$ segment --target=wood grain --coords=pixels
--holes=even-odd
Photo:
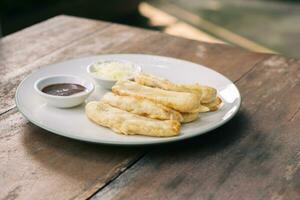
[[[236,47],[228,45],[222,44],[211,43],[201,42],[193,40],[188,40],[180,37],[172,36],[166,34],[160,33],[141,44],[132,44],[129,48],[122,51],[122,52],[133,53],[150,53],[158,55],[165,56],[173,57],[186,60],[200,64],[204,65],[217,71],[223,74],[232,80],[236,80],[240,78],[250,70],[257,63],[269,57],[271,54],[264,54],[252,52]],[[157,52],[149,52],[144,48],[147,46],[154,46],[155,44],[157,47]],[[166,46],[169,50],[165,51]]]
[[[26,66],[35,63],[39,63],[39,60],[50,55],[50,53],[66,46],[71,43],[76,41],[97,31],[101,31],[111,25],[103,22],[96,21],[73,17],[58,16],[34,26],[28,28],[14,34],[6,36],[0,40],[0,96],[1,100],[0,107],[0,114],[6,111],[14,106],[11,100],[14,95],[15,88],[28,72],[35,68]],[[15,78],[19,76],[19,79]]]
[[[0,72],[3,77],[0,81],[0,93],[2,100],[0,103],[0,114],[14,107],[14,101],[13,99],[16,87],[29,73],[44,65],[69,59],[99,54],[116,53],[137,53],[152,54],[175,57],[188,60],[208,66],[226,75],[234,80],[240,77],[250,69],[256,63],[269,56],[267,55],[254,53],[226,45],[221,45],[205,43],[201,43],[152,31],[148,31],[141,29],[119,25],[106,25],[105,28],[100,28],[87,36],[81,38],[54,50],[45,48],[51,52],[37,60],[30,62],[27,65],[14,69],[17,64],[21,65],[21,61],[16,60],[14,65],[2,65],[4,70]],[[22,56],[25,58],[27,54],[33,54],[32,50],[30,47],[27,53],[25,49]],[[52,46],[55,46],[56,42],[60,45],[60,39],[53,39]],[[37,37],[33,31],[33,35],[28,38]],[[234,65],[235,69],[227,70]],[[7,54],[6,57],[11,57],[11,54]],[[45,38],[40,39],[45,41]],[[68,35],[63,37],[70,37]],[[75,23],[81,23],[80,21]]]
[[[0,176],[1,182],[0,195],[0,199],[84,199],[101,187],[113,177],[119,173],[139,156],[136,148],[129,149],[110,147],[76,141],[51,134],[29,123],[16,111],[11,111],[1,116],[0,121],[0,130],[1,134],[0,141]]]
[[[300,122],[299,108],[300,90],[300,60],[288,59],[278,56],[273,56],[257,65],[254,69],[237,82],[243,97],[242,107],[238,115],[226,125],[209,134],[181,143],[153,148],[151,153],[147,154],[132,167],[92,198],[96,200],[107,199],[147,199],[260,199],[300,199],[300,140],[299,136]]]
[[[0,199],[67,199],[85,199],[101,188],[108,188],[107,191],[103,190],[95,197],[100,198],[109,197],[116,198],[123,196],[119,194],[123,187],[115,191],[113,179],[129,167],[148,151],[148,149],[111,147],[82,143],[51,134],[29,123],[16,111],[13,99],[16,86],[26,75],[44,65],[69,59],[97,54],[116,53],[146,53],[180,58],[206,65],[224,74],[240,83],[258,69],[264,68],[263,60],[270,62],[270,55],[253,53],[235,47],[198,42],[170,36],[157,32],[119,25],[108,25],[104,23],[64,16],[59,16],[59,20],[54,19],[36,26],[7,37],[3,39],[8,47],[24,37],[34,38],[24,43],[19,58],[14,61],[11,53],[2,54],[3,58],[11,61],[11,65],[2,65],[0,88],[1,101],[0,109],[3,113],[0,120],[1,130],[0,143],[0,179],[6,184],[0,188]],[[220,156],[216,155],[215,161],[210,159],[218,153],[231,156],[226,148],[232,147],[233,156],[237,156],[230,139],[237,141],[243,137],[238,137],[240,131],[245,135],[252,131],[242,131],[241,122],[247,126],[248,114],[240,114],[237,119],[223,129],[219,129],[223,134],[237,127],[236,131],[224,139],[217,134],[202,137],[184,144],[167,146],[166,148],[150,147],[151,153],[135,165],[124,175],[117,179],[116,185],[120,186],[119,182],[132,180],[132,169],[136,169],[137,181],[141,184],[137,188],[136,194],[141,196],[132,195],[132,198],[140,199],[144,192],[142,181],[150,180],[160,186],[159,171],[154,170],[160,166],[164,173],[182,174],[185,169],[191,169],[191,177],[198,166],[207,167],[206,163],[213,165],[220,165]],[[43,29],[56,29],[57,34],[66,24],[70,24],[70,31],[63,36],[55,36],[55,34],[49,34]],[[207,178],[205,172],[198,170],[195,177],[200,179]],[[124,186],[124,197],[129,194],[130,186],[134,182]],[[298,119],[297,112],[288,117],[291,122]],[[38,45],[44,40],[51,40],[48,44],[45,48]],[[171,189],[164,191],[166,196],[170,195],[176,191]],[[170,157],[168,147],[177,155]],[[87,30],[77,30],[84,23]],[[291,109],[298,105],[295,98],[293,102]],[[33,49],[30,45],[33,40],[37,40]],[[295,165],[291,165],[291,171],[295,170]],[[197,143],[201,144],[193,150],[192,146],[198,145]],[[171,177],[167,177],[165,181],[170,181]],[[74,33],[80,34],[75,39]],[[173,172],[166,172],[169,167]],[[60,21],[68,21],[65,25]],[[220,140],[215,145],[214,140]],[[151,185],[156,191],[160,190]],[[182,152],[176,148],[183,148]],[[153,194],[146,194],[151,198]],[[30,54],[36,54],[32,58]],[[158,179],[153,181],[154,176]],[[292,65],[295,61],[290,61]],[[196,188],[191,186],[191,190]]]
[[[0,121],[4,140],[1,141],[2,147],[0,154],[4,158],[0,170],[5,186],[0,188],[0,197],[5,199],[18,197],[22,199],[30,199],[33,197],[36,199],[84,199],[92,194],[108,182],[115,176],[123,170],[140,155],[142,151],[134,151],[130,149],[100,147],[97,145],[83,144],[63,138],[58,136],[52,136],[56,139],[51,140],[52,134],[43,134],[44,131],[32,125],[13,109],[9,112],[4,114]],[[25,74],[38,67],[43,63],[58,61],[60,59],[70,58],[79,54],[91,53],[101,51],[103,47],[108,50],[121,43],[127,43],[127,39],[133,37],[132,41],[139,40],[144,40],[148,35],[127,34],[112,40],[112,36],[122,34],[121,28],[116,27],[102,35],[97,35],[101,32],[94,33],[91,37],[85,37],[76,42],[74,46],[70,45],[57,51],[53,52],[34,63],[28,65],[24,73]],[[5,95],[6,98],[13,102],[13,95],[9,96]],[[41,154],[35,153],[35,149],[43,149]],[[63,152],[65,147],[68,147],[68,156]],[[21,79],[23,74],[14,78]],[[30,158],[34,155],[37,162]],[[82,147],[82,155],[78,154]],[[31,187],[38,185],[33,191]],[[20,164],[25,166],[20,168]],[[42,189],[47,187],[47,191]],[[57,148],[60,144],[61,149]],[[50,166],[54,165],[54,169]],[[92,156],[90,161],[89,156]],[[83,174],[82,170],[86,171]],[[26,154],[27,148],[29,150]],[[54,145],[52,149],[50,147]],[[26,172],[31,171],[31,173]]]

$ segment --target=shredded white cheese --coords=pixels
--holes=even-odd
[[[123,62],[113,61],[109,61],[107,62],[99,62],[94,64],[93,67],[93,74],[100,77],[111,80],[121,80],[134,76],[135,72],[136,72],[134,67],[132,64]]]

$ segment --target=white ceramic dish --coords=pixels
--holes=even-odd
[[[79,77],[80,76],[62,75],[56,75],[52,76],[46,76],[39,79],[35,82],[34,87],[34,88],[38,95],[39,95],[44,99],[47,104],[55,107],[62,108],[68,108],[76,106],[82,104],[87,97],[93,92],[94,88],[94,86],[92,82],[86,80]],[[83,86],[87,89],[86,90],[77,94],[72,95],[68,96],[60,96],[50,95],[45,93],[41,91],[44,87],[54,84],[59,84],[61,83],[71,83],[78,84]]]
[[[114,80],[106,79],[102,77],[96,75],[92,72],[95,72],[94,66],[95,62],[87,66],[87,72],[94,78],[95,82],[105,89],[111,89],[113,85],[118,81],[116,80]],[[130,64],[133,66],[134,70],[134,75],[126,78],[127,80],[131,80],[135,77],[133,76],[141,72],[141,67],[138,65],[134,63],[127,61],[122,60],[118,60],[114,59],[115,60],[102,60],[96,61],[96,63],[107,62],[115,61],[118,62],[123,63]]]
[[[210,131],[222,125],[231,119],[237,112],[240,106],[241,100],[240,93],[234,84],[228,79],[217,72],[203,66],[190,62],[172,58],[156,56],[132,54],[117,54],[113,55],[104,55],[77,59],[51,65],[45,66],[30,75],[24,80],[20,84],[16,92],[16,104],[20,112],[31,122],[53,133],[74,139],[98,143],[122,145],[138,145],[163,143],[187,139]],[[194,122],[183,125],[179,136],[166,138],[158,138],[142,136],[127,136],[114,133],[110,129],[99,126],[89,121],[85,115],[84,104],[70,109],[61,109],[49,106],[40,97],[34,90],[33,86],[36,80],[45,76],[61,74],[68,74],[78,76],[93,81],[86,71],[86,65],[102,59],[117,59],[128,60],[141,66],[143,72],[161,76],[178,83],[192,83],[197,82],[215,87],[219,91],[219,95],[223,101],[221,108],[217,112],[206,113],[202,114],[200,118]],[[87,101],[95,100],[99,100],[103,94],[107,91],[96,85],[94,92],[88,97]]]

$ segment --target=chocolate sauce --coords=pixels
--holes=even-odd
[[[82,92],[87,89],[83,86],[78,84],[70,83],[58,83],[60,84],[55,84],[49,85],[43,88],[42,91],[43,92],[47,94],[58,96],[69,96],[77,93]]]

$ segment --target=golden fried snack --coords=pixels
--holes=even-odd
[[[162,105],[146,99],[133,97],[134,96],[120,96],[110,92],[108,92],[102,97],[101,101],[106,103],[114,107],[136,114],[155,119],[165,120],[169,120],[171,119],[180,121],[184,120],[180,113],[172,109]]]
[[[166,79],[159,77],[154,76],[149,74],[137,74],[139,75],[135,76],[135,82],[139,83],[139,84],[151,87],[160,88],[166,90],[181,92],[186,92],[195,93],[199,94],[199,85],[197,84],[177,84],[173,83]]]
[[[201,105],[196,109],[195,110],[188,112],[191,113],[198,113],[209,112],[210,110],[207,106]]]
[[[216,89],[212,88],[213,87],[204,86],[197,84],[176,84],[166,79],[148,74],[140,74],[135,77],[135,82],[139,83],[139,84],[151,87],[159,88],[161,89],[180,92],[187,92],[194,93],[200,95],[201,99],[201,103],[209,103],[215,100],[217,95],[217,93]]]
[[[113,131],[127,135],[140,135],[160,137],[164,137],[175,136],[179,134],[180,126],[181,126],[179,122],[175,120],[166,120],[164,121],[153,119],[148,118],[124,111],[120,109],[111,106],[103,102],[99,102],[93,101],[95,102],[90,102],[86,105],[85,109],[87,117],[92,121],[102,126],[108,127],[112,129]]]
[[[211,87],[205,86],[200,86],[202,94],[201,98],[201,102],[204,106],[205,103],[210,103],[216,100],[217,96],[217,90]]]
[[[202,104],[205,106],[208,108],[209,108],[210,111],[214,111],[218,110],[219,107],[222,102],[221,98],[217,97],[215,100],[215,101],[212,102],[207,104]]]
[[[196,120],[197,118],[198,120],[199,114],[200,113],[181,113],[183,118],[182,124],[183,123],[188,123]]]
[[[180,92],[170,91],[157,88],[154,88],[141,85],[135,82],[129,81],[119,81],[112,87],[112,91],[118,95],[129,96],[133,96],[139,98],[143,98],[159,103],[176,110],[182,112],[191,112],[199,108],[200,104],[200,97],[194,93]]]

